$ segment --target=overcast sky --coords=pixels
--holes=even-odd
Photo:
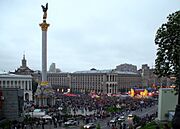
[[[47,1],[49,4],[47,22],[51,25],[48,29],[48,70],[50,64],[54,62],[58,68],[66,72],[71,72],[81,70],[87,70],[91,68],[102,69],[112,69],[119,64],[128,63],[135,65],[137,65],[139,69],[141,65],[146,63],[152,67],[156,56],[156,47],[154,43],[155,33],[162,23],[166,22],[166,17],[171,13],[180,9],[180,0],[0,0],[0,43],[1,47],[0,58],[0,71],[13,71],[19,67],[20,67],[23,54],[25,51],[28,66],[34,70],[41,70],[41,29],[38,24],[42,22],[42,11],[41,4],[45,5]]]

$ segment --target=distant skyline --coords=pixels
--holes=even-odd
[[[70,72],[88,70],[92,68],[101,69],[114,69],[117,65],[126,63],[136,65],[139,69],[142,64],[148,64],[151,68],[154,63],[156,55],[156,47],[154,41],[155,35],[158,28],[167,21],[167,16],[172,13],[180,9],[180,5],[179,0],[112,0],[63,0],[32,0],[28,1],[22,0],[0,0],[0,13],[1,17],[0,24],[0,42],[1,46],[0,59],[0,71],[13,71],[21,65],[21,60],[25,51],[28,67],[34,70],[41,70],[41,29],[38,24],[42,22],[42,10],[41,5],[49,4],[47,22],[51,25],[48,29],[48,64],[47,71],[51,63],[56,63],[56,67],[65,72]]]

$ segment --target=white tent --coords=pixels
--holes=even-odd
[[[41,111],[41,110],[36,109],[32,112],[26,113],[32,117],[40,118],[41,117],[45,116],[45,111]]]

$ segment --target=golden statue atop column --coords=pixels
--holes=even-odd
[[[47,31],[47,30],[49,26],[50,25],[46,23],[47,16],[48,4],[47,2],[46,5],[46,6],[41,5],[44,15],[43,13],[43,23],[40,24],[40,26],[42,30],[43,31]]]

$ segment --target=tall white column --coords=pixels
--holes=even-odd
[[[23,81],[23,88],[26,92],[26,83],[27,82]]]
[[[44,19],[43,23],[40,24],[40,26],[42,30],[42,82],[46,82],[47,80],[47,30],[49,26],[49,23],[48,25]]]
[[[21,89],[23,89],[22,81],[21,79],[20,84]]]
[[[47,81],[47,31],[42,31],[42,82],[43,82]]]
[[[27,91],[29,90],[29,85],[27,80],[26,79]]]

